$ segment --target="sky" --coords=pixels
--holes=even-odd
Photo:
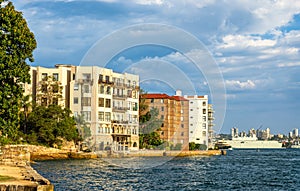
[[[121,51],[115,53],[106,66],[118,72],[130,72],[142,75],[148,74],[148,78],[141,83],[141,87],[148,92],[155,92],[173,94],[176,89],[183,87],[183,94],[191,94],[180,81],[188,82],[194,85],[196,94],[208,94],[210,98],[215,95],[216,101],[219,96],[212,91],[223,87],[213,84],[213,76],[207,71],[205,63],[215,62],[214,71],[223,77],[219,84],[224,85],[226,93],[226,106],[224,123],[218,123],[218,132],[229,133],[232,126],[246,131],[252,128],[270,128],[273,134],[281,133],[286,134],[294,128],[300,128],[300,1],[294,0],[191,0],[75,0],[17,0],[13,2],[17,10],[22,11],[30,29],[35,35],[38,46],[34,53],[35,62],[31,66],[52,67],[56,64],[66,64],[81,65],[84,60],[101,41],[117,34],[122,38],[117,38],[104,45],[104,50],[110,50],[119,43],[123,45],[133,39],[127,38],[133,32],[124,33],[128,27],[150,23],[158,28],[154,38],[163,37],[172,39],[176,42],[180,41],[182,46],[183,40],[194,37],[199,45],[210,55],[210,61],[203,60],[202,67],[199,72],[192,59],[197,55],[202,54],[192,49],[180,51],[180,43],[168,48],[158,43],[149,44],[154,41],[151,37],[148,44],[143,44],[132,47],[126,47]],[[164,25],[175,31],[167,37],[158,26]],[[218,109],[217,102],[212,100],[212,104],[216,103],[216,115],[225,112]],[[187,35],[185,39],[182,35],[175,36],[178,31],[184,31]],[[106,55],[99,51],[96,55],[98,59]],[[133,34],[138,37],[139,29]],[[161,38],[159,43],[165,39]]]

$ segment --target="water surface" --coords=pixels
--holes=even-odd
[[[116,159],[110,162],[99,159],[85,160],[71,160],[49,161],[38,162],[32,166],[42,175],[53,183],[56,191],[65,190],[167,190],[252,190],[300,190],[300,149],[284,149],[272,150],[261,150],[258,152],[255,150],[237,150],[229,151],[226,156],[201,157],[197,156],[193,157],[163,158],[165,157],[141,158],[130,158]],[[118,167],[115,163],[122,164]],[[124,168],[125,164],[130,168]]]

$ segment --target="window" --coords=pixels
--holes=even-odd
[[[190,101],[190,104],[193,104],[193,101]]]
[[[164,118],[164,115],[161,115],[161,120],[165,119]]]
[[[182,115],[180,118],[181,121],[184,121],[184,119]]]
[[[193,124],[190,124],[190,126],[193,126]]]
[[[102,94],[104,94],[104,85],[101,85],[99,89],[99,93]]]
[[[104,112],[98,112],[98,121],[104,121]]]
[[[181,124],[181,128],[184,128],[184,124]]]
[[[99,82],[103,82],[103,75],[101,74],[99,74]]]
[[[132,107],[133,111],[138,111],[138,103],[132,102]]]
[[[106,99],[105,102],[105,107],[107,108],[111,108],[111,99]]]
[[[91,106],[91,98],[89,97],[83,97],[82,100],[82,106]]]
[[[76,78],[76,74],[73,74],[72,79],[73,80],[77,79]]]
[[[164,107],[162,105],[161,109],[162,113],[164,111]]]
[[[52,89],[53,93],[59,93],[59,85],[58,84],[54,84],[50,86],[52,86]]]
[[[108,84],[110,78],[108,77],[110,76],[105,76],[105,80]]]
[[[90,82],[91,80],[91,74],[87,73],[84,73],[82,74],[84,82]]]
[[[161,99],[160,102],[163,103],[164,103],[164,99]]]
[[[206,106],[206,102],[205,101],[201,104],[204,106]]]
[[[206,129],[206,123],[203,123],[202,125],[203,129]]]
[[[190,109],[190,111],[193,111],[193,109]]]
[[[104,107],[104,98],[98,98],[98,107]]]
[[[48,74],[46,73],[42,73],[42,81],[47,81],[47,78]]]
[[[111,113],[107,112],[106,114],[105,112],[105,120],[106,122],[110,122],[111,120]]]
[[[190,133],[193,133],[193,131],[190,131]]]
[[[41,89],[42,93],[47,93],[48,92],[48,88],[47,84],[42,84]]]
[[[203,114],[206,114],[206,109],[203,109]]]
[[[76,83],[75,85],[74,83],[74,91],[78,91],[79,87],[80,86]]]
[[[206,116],[203,116],[203,120],[205,123],[206,119]]]
[[[58,98],[53,98],[52,103],[54,105],[58,105]]]
[[[106,94],[110,95],[111,93],[111,87],[109,85],[106,90]]]
[[[205,137],[206,135],[206,131],[203,131],[202,133],[202,137]]]
[[[128,90],[127,93],[127,97],[132,97],[132,90]]]
[[[83,88],[83,92],[86,93],[91,93],[90,86],[91,85],[84,85]]]
[[[76,111],[75,110],[74,115],[75,118],[78,117],[78,112]]]
[[[151,103],[154,103],[154,99],[152,97],[151,99]]]
[[[181,132],[181,136],[184,136],[184,132]]]
[[[85,121],[91,121],[91,112],[89,111],[82,111],[82,115]]]
[[[59,79],[59,74],[57,73],[53,73],[53,81],[58,81]]]
[[[78,104],[78,97],[74,97],[73,102],[74,104]]]

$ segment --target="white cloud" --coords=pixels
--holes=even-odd
[[[249,80],[242,82],[238,80],[227,80],[225,81],[226,87],[229,90],[246,90],[253,89],[257,86],[256,85],[252,80]]]
[[[271,47],[275,45],[277,41],[268,39],[262,39],[262,38],[258,36],[240,35],[228,35],[222,38],[223,42],[218,48],[225,48],[223,49],[230,48],[240,49],[253,48],[258,48]]]

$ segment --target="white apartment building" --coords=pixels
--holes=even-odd
[[[208,146],[208,140],[209,130],[208,126],[209,122],[208,116],[209,110],[208,105],[208,97],[207,95],[201,96],[196,95],[192,96],[185,95],[184,98],[188,100],[189,100],[189,142],[194,142],[197,144],[203,144]]]
[[[139,77],[140,76],[126,73],[122,74],[113,72],[111,69],[102,68],[95,66],[78,66],[76,74],[76,80],[71,83],[71,95],[73,95],[73,100],[70,105],[70,107],[73,112],[74,116],[83,115],[85,121],[89,124],[91,131],[91,141],[95,150],[103,150],[107,149],[118,150],[138,150],[139,146],[139,112]]]

